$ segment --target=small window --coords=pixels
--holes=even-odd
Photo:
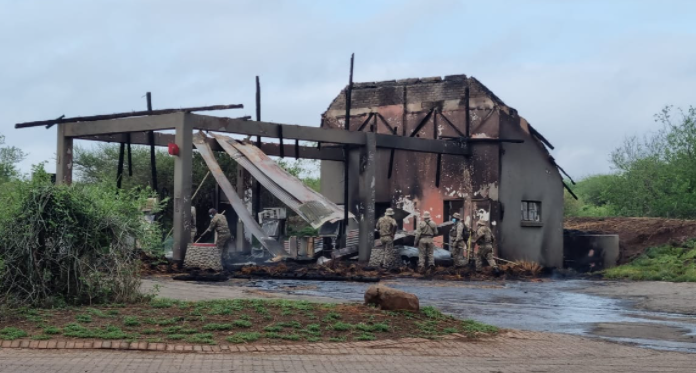
[[[521,206],[521,219],[522,225],[531,226],[541,226],[541,202],[537,201],[522,201]]]

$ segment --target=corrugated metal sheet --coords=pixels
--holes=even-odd
[[[278,198],[301,217],[315,228],[318,228],[327,222],[335,222],[343,219],[343,209],[306,185],[283,169],[274,161],[254,145],[240,142],[227,136],[214,134],[214,136],[222,148],[241,166],[245,169],[262,185],[272,194]],[[350,218],[354,218],[353,214],[349,214]]]
[[[239,197],[229,181],[223,173],[202,133],[194,135],[193,143],[205,161],[211,172],[230,202],[232,207],[246,227],[260,242],[270,253],[276,256],[281,257],[287,256],[280,243],[269,237],[258,224]]]

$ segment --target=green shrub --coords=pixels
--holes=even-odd
[[[50,179],[42,167],[37,167],[32,181],[14,181],[4,185],[0,192],[0,256],[4,262],[0,284],[0,304],[39,306],[64,302],[75,305],[117,302],[126,303],[141,299],[138,258],[134,254],[136,243],[144,250],[152,252],[159,244],[161,233],[157,225],[146,223],[142,218],[141,208],[149,195],[145,192],[123,190],[117,191],[113,185],[77,184],[70,186],[50,184]]]

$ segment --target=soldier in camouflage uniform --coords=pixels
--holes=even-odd
[[[205,232],[201,233],[204,234],[215,231],[217,234],[216,246],[223,257],[226,253],[226,244],[231,237],[231,232],[230,234],[228,223],[224,215],[218,214],[216,209],[212,208],[209,210],[209,214],[212,219],[210,225]]]
[[[454,225],[450,231],[449,240],[451,254],[454,262],[455,267],[460,267],[466,265],[468,256],[464,254],[467,250],[465,241],[468,240],[470,233],[466,226],[461,220],[461,215],[458,213],[453,213],[453,219]]]
[[[398,228],[397,223],[392,217],[394,214],[393,208],[388,208],[385,213],[385,215],[378,220],[376,227],[379,232],[383,253],[380,265],[385,268],[391,268],[399,265],[400,258],[394,247],[394,236]]]
[[[495,242],[495,237],[490,228],[486,225],[485,221],[479,220],[477,223],[478,227],[476,234],[476,242],[479,246],[479,251],[475,258],[476,271],[482,271],[482,262],[484,258],[497,274],[499,271],[497,264],[493,256],[493,245]]]
[[[433,237],[438,233],[438,227],[431,219],[430,212],[426,211],[423,215],[423,220],[419,222],[415,234],[415,242],[419,250],[419,256],[418,267],[421,271],[425,269],[426,263],[428,268],[434,267],[434,250]]]

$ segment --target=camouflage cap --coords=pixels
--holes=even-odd
[[[460,219],[461,221],[461,216],[460,214],[455,212],[452,216],[452,217],[456,219]]]
[[[394,210],[391,208],[387,208],[385,214],[386,216],[390,216],[394,215]]]
[[[425,211],[423,214],[423,218],[431,218],[431,215],[429,211]]]

